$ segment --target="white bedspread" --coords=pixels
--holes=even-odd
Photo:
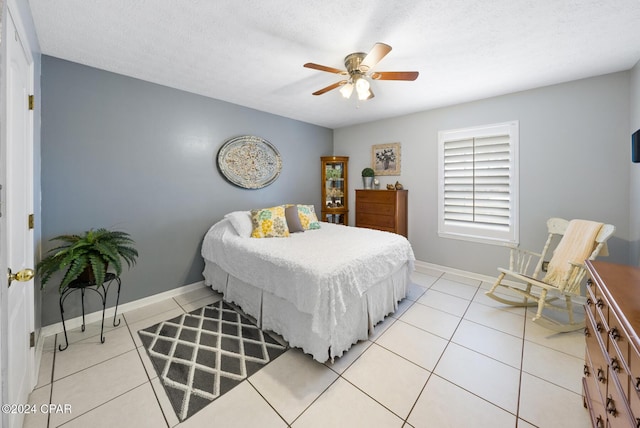
[[[211,227],[203,241],[202,256],[218,265],[228,273],[243,281],[261,288],[294,304],[298,310],[313,315],[312,330],[323,338],[329,338],[337,323],[337,319],[346,311],[345,301],[349,301],[352,296],[362,296],[370,286],[390,275],[408,262],[413,270],[414,255],[409,241],[401,235],[373,230],[332,224],[323,222],[320,229],[291,234],[289,238],[265,238],[261,239],[240,237],[226,218]]]

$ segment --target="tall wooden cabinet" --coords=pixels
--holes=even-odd
[[[347,225],[348,219],[348,157],[342,156],[331,156],[329,157],[321,157],[322,191],[322,198],[321,221]]]
[[[408,237],[408,232],[407,219],[408,213],[407,208],[408,190],[370,190],[356,190],[356,226],[392,232]]]
[[[588,408],[593,427],[633,427],[640,426],[640,340],[637,335],[640,330],[640,268],[598,261],[586,261],[590,277],[587,283],[587,302],[585,306],[586,324],[584,332],[586,344],[583,385],[584,405]]]

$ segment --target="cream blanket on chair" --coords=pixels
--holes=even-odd
[[[589,258],[595,247],[597,245],[596,238],[604,223],[600,223],[586,220],[571,220],[552,257],[549,263],[546,275],[542,281],[560,287],[564,278],[570,273],[572,267],[571,262],[582,265],[585,260]]]

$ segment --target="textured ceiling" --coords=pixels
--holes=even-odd
[[[42,52],[52,56],[330,128],[339,127],[632,68],[640,58],[640,0],[430,0],[400,1],[378,0],[68,0],[29,0]],[[311,93],[341,79],[339,75],[303,68],[303,63],[312,62],[343,69],[343,57],[351,52],[368,51],[377,41],[389,44],[394,48],[374,69],[378,71],[418,70],[421,74],[415,82],[374,81],[371,86],[377,97],[362,103],[341,98],[337,90],[315,97]]]

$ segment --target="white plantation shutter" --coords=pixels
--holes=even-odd
[[[481,127],[450,131],[440,131],[439,136],[439,232],[440,236],[492,242],[517,242],[517,186],[516,161],[518,134],[518,125],[516,121],[504,124],[490,125]]]

